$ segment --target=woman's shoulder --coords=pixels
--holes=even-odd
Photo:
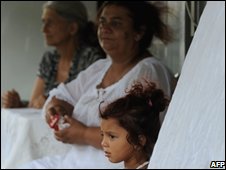
[[[110,65],[111,60],[107,58],[103,58],[105,59],[100,59],[96,61],[87,68],[87,70],[97,70],[95,71],[99,70],[103,70],[103,67],[105,67],[109,65]]]
[[[157,67],[165,65],[160,61],[160,60],[153,56],[148,56],[150,57],[147,57],[138,62],[137,67],[144,68]]]
[[[157,63],[158,64],[162,64],[162,63],[159,59],[154,56],[149,56],[145,58],[140,61],[139,64],[145,64],[143,65],[148,64],[152,64]]]
[[[57,63],[57,62],[59,58],[59,56],[56,51],[52,50],[53,51],[47,50],[49,51],[45,51],[43,55],[39,64],[39,67],[44,68],[46,69],[47,67],[54,68],[56,63]]]
[[[162,73],[166,73],[171,75],[172,74],[170,70],[162,61],[157,58],[153,56],[149,56],[151,57],[147,57],[143,59],[138,63],[136,67],[137,67],[138,70],[140,70],[140,72],[149,72],[153,74],[154,73],[158,74]]]
[[[92,81],[97,80],[100,75],[104,72],[105,68],[109,66],[110,64],[110,63],[109,59],[100,59],[98,60],[92,64],[86,69],[80,72],[78,76],[78,79],[79,77],[81,81],[82,79],[82,82],[86,83]]]
[[[100,48],[91,46],[82,46],[79,51],[79,55],[84,56],[82,57],[88,59],[92,58],[96,58],[94,59],[99,58],[97,59],[101,58],[105,58],[104,54],[103,53]]]
[[[169,69],[164,63],[164,62],[159,59],[158,58],[154,56],[149,56],[151,57],[147,57],[140,61],[137,65],[141,67],[149,68],[162,69]]]
[[[58,55],[56,50],[49,50],[45,51],[42,57],[42,61],[48,62],[55,61],[59,58],[59,55]]]

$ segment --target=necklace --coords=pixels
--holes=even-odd
[[[147,165],[149,162],[147,161],[137,167],[136,169],[140,169]]]

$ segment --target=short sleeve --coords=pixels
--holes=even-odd
[[[55,66],[56,68],[56,58],[53,53],[53,52],[48,51],[46,52],[45,52],[40,63],[38,68],[37,75],[38,76],[42,78],[47,81],[53,76],[53,71]]]
[[[105,57],[103,55],[97,48],[91,47],[81,47],[77,52],[73,60],[73,64],[69,74],[69,79],[65,82],[69,82],[71,81],[77,77],[79,73],[87,68],[96,61]]]

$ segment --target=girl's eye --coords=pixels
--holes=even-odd
[[[112,141],[113,140],[117,137],[113,135],[109,135],[109,137]]]
[[[114,136],[112,135],[108,136],[112,139],[114,139]]]

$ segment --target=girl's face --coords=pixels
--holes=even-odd
[[[101,122],[101,134],[103,137],[102,142],[101,144],[105,153],[105,156],[113,163],[117,163],[122,161],[129,162],[134,162],[137,152],[132,145],[128,143],[127,138],[128,132],[118,124],[117,120],[113,119],[114,118],[110,118],[108,119],[102,119]]]
[[[131,17],[129,15],[129,11],[126,9],[122,7],[114,5],[110,5],[105,7],[100,15],[98,22],[98,35],[99,41],[101,46],[107,54],[111,54],[116,53],[123,54],[130,51],[134,48],[137,43],[137,41],[135,41],[135,37],[137,34],[133,28],[133,21]]]
[[[69,40],[74,39],[74,35],[76,34],[78,27],[76,23],[74,21],[73,23],[68,21],[56,13],[55,10],[49,9],[50,8],[46,8],[43,10],[42,17],[42,23],[43,21],[42,31],[44,34],[46,40],[46,44],[52,46],[60,46],[68,42]]]

